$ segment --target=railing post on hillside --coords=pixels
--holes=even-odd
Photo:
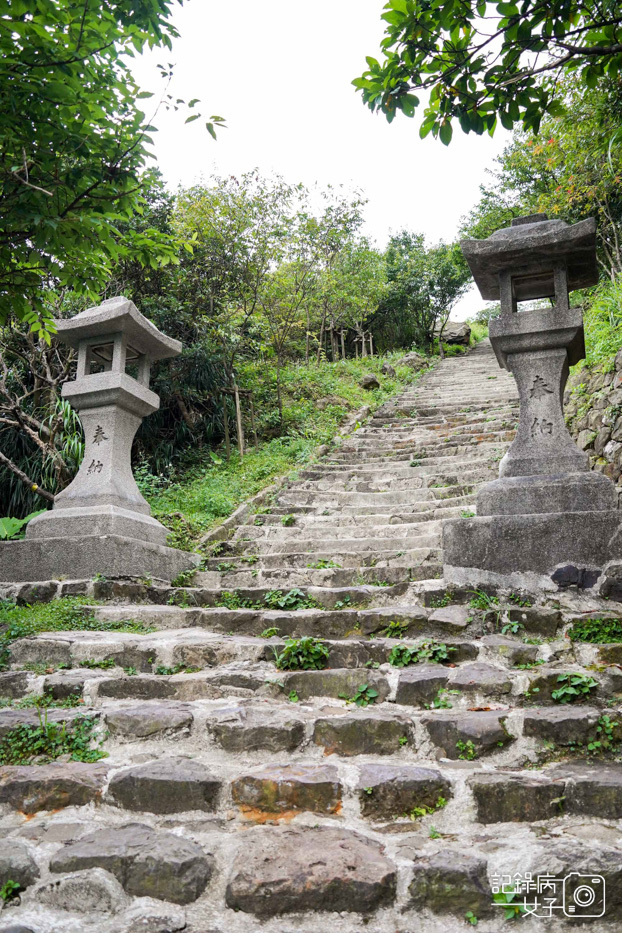
[[[342,359],[346,359],[345,344],[344,332],[343,327],[340,332],[341,342],[341,347]]]
[[[372,358],[374,356],[373,347],[373,337],[371,332],[368,332],[369,340],[369,354]]]

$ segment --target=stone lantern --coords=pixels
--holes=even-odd
[[[462,241],[462,248],[483,298],[501,301],[501,315],[490,322],[489,337],[500,365],[514,373],[520,395],[520,417],[516,438],[500,464],[499,479],[484,486],[477,495],[477,518],[443,523],[445,575],[450,582],[548,586],[571,581],[593,586],[607,563],[621,556],[620,523],[615,486],[606,476],[590,471],[588,455],[577,448],[566,427],[563,412],[563,395],[570,367],[585,356],[582,311],[570,306],[569,291],[594,285],[598,280],[595,237],[596,225],[592,218],[573,225],[539,214],[514,220],[510,228],[500,230],[487,239]],[[519,311],[520,302],[550,298],[550,307]]]
[[[161,333],[129,300],[118,296],[58,324],[58,339],[78,350],[76,379],[63,385],[62,394],[80,414],[85,436],[85,455],[74,481],[55,497],[54,508],[29,522],[25,540],[0,545],[0,580],[27,581],[56,578],[85,579],[99,573],[107,576],[148,577],[168,580],[195,564],[197,557],[166,546],[168,530],[150,515],[150,508],[137,487],[131,468],[131,444],[144,417],[159,409],[159,397],[149,389],[150,363],[179,355],[181,343]]]

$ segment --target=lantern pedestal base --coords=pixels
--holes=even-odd
[[[36,538],[0,543],[0,582],[34,582],[43,580],[74,579],[90,579],[99,574],[108,578],[150,578],[156,581],[169,582],[184,571],[196,568],[200,560],[198,555],[146,541],[118,535],[83,535],[77,536]]]
[[[443,524],[444,579],[449,583],[475,587],[487,584],[514,589],[551,590],[574,583],[586,587],[594,586],[608,563],[622,560],[622,535],[619,510],[610,509],[602,511],[582,511],[558,513],[488,515],[471,519],[446,520]]]
[[[29,523],[26,533],[26,540],[56,539],[67,537],[82,537],[86,536],[89,540],[93,537],[110,536],[133,539],[165,546],[169,532],[162,524],[149,515],[111,505],[82,507],[55,508],[39,515]]]

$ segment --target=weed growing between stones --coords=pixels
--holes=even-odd
[[[593,678],[585,674],[569,672],[558,676],[557,682],[561,686],[551,693],[553,701],[560,703],[570,703],[575,702],[580,699],[588,698],[592,692],[598,688],[598,682]]]
[[[341,565],[330,559],[320,559],[314,563],[311,563],[306,566],[310,569],[340,569]]]
[[[100,621],[86,608],[86,604],[94,602],[84,597],[71,597],[33,605],[18,606],[13,603],[0,607],[0,630],[3,630],[0,639],[0,670],[8,668],[10,654],[10,644],[18,638],[31,637],[44,632],[67,631],[109,631],[144,634],[154,631],[151,627],[130,619],[122,620]]]
[[[201,668],[197,666],[189,666],[181,664],[178,664],[171,667],[160,665],[156,666],[154,670],[154,674],[162,676],[170,676],[181,673],[187,673],[187,674],[200,672]]]
[[[468,591],[473,594],[469,604],[470,608],[484,611],[497,609],[499,602],[498,597],[489,595],[483,591],[477,590]]]
[[[2,900],[3,904],[8,902],[16,898],[22,889],[21,885],[17,882],[11,879],[8,879],[0,888],[0,900]]]
[[[471,911],[467,911],[465,914],[465,921],[469,924],[473,926],[477,926],[478,922],[477,916]]]
[[[281,630],[277,627],[273,626],[265,629],[260,633],[260,637],[267,639],[278,635]]]
[[[431,608],[444,608],[451,604],[454,595],[447,591],[441,596],[435,596],[430,599],[429,604]]]
[[[171,586],[176,588],[187,587],[191,586],[197,571],[195,568],[181,573],[172,581]]]
[[[432,700],[431,704],[424,704],[426,709],[447,709],[454,707],[447,697],[451,694],[455,695],[460,692],[456,690],[449,690],[445,688],[440,688],[437,693],[436,697]]]
[[[409,819],[413,821],[417,820],[429,815],[446,806],[447,802],[446,798],[439,796],[434,806],[415,806],[409,811],[403,814],[403,818]]]
[[[518,896],[513,887],[507,886],[503,886],[502,891],[493,895],[493,902],[503,907],[505,920],[518,919],[527,912],[522,904],[513,902]]]
[[[529,608],[533,606],[532,600],[527,597],[522,597],[518,594],[510,593],[508,597],[508,601],[513,603],[518,606],[522,608]]]
[[[599,644],[622,642],[622,619],[608,619],[596,618],[594,619],[586,619],[575,622],[568,632],[568,636],[571,640]]]
[[[284,594],[279,590],[269,591],[264,598],[264,602],[269,609],[289,610],[312,609],[320,609],[324,608],[312,597],[305,595],[299,588],[293,588]]]
[[[329,647],[321,640],[308,636],[298,639],[288,638],[282,651],[274,650],[275,664],[278,670],[320,670],[326,667],[329,655]]]
[[[232,610],[241,609],[266,610],[283,610],[294,611],[304,609],[321,609],[325,608],[312,597],[307,595],[298,588],[293,588],[285,594],[280,590],[272,590],[266,593],[263,602],[242,597],[239,591],[222,591],[216,606]]]
[[[79,662],[79,666],[91,669],[109,669],[115,667],[116,663],[113,658],[107,658],[102,660],[86,659]]]
[[[411,648],[404,645],[398,645],[391,650],[388,660],[391,665],[398,667],[405,667],[409,665],[425,662],[436,663],[443,663],[451,661],[450,654],[456,652],[457,648],[433,641],[425,641]]]
[[[408,627],[408,623],[407,623],[394,620],[389,622],[386,628],[383,632],[384,637],[397,638],[402,638],[406,634]]]
[[[77,694],[71,694],[67,697],[60,699],[55,699],[49,695],[38,695],[33,694],[17,699],[12,699],[4,697],[0,697],[0,708],[24,709],[31,708],[74,708],[85,705],[82,697]]]
[[[456,744],[456,748],[459,753],[459,760],[475,760],[478,756],[477,750],[472,740],[468,740],[465,742],[459,740]]]
[[[345,700],[345,702],[349,704],[353,703],[358,706],[364,708],[376,702],[378,696],[378,692],[374,687],[367,684],[361,684],[358,687],[354,695],[350,697],[346,694],[339,693],[339,698]]]
[[[93,717],[82,716],[71,722],[49,722],[47,707],[38,707],[38,725],[22,724],[6,733],[0,742],[0,765],[44,764],[64,756],[71,760],[91,763],[108,756],[101,748],[103,740],[97,741],[95,733],[97,723]]]

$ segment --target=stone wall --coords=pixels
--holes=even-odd
[[[565,415],[570,430],[581,449],[589,452],[592,469],[608,476],[622,489],[622,349],[608,367],[600,363],[592,367],[584,366],[571,374],[565,394]]]

